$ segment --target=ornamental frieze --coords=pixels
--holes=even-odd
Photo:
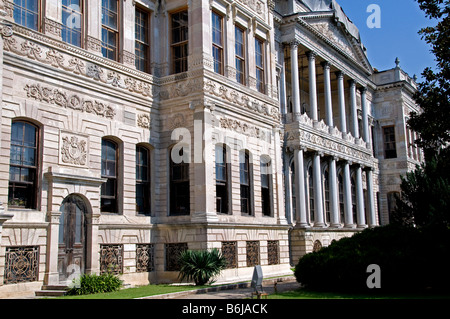
[[[24,89],[27,93],[27,97],[34,99],[40,102],[44,102],[66,108],[97,115],[105,118],[114,119],[117,112],[110,106],[100,101],[84,99],[75,94],[68,93],[61,89],[41,86],[40,84],[34,84],[32,85],[26,85]]]
[[[235,132],[243,134],[252,137],[258,138],[264,140],[266,140],[267,136],[266,132],[264,130],[254,126],[248,125],[247,123],[232,119],[222,118],[220,118],[219,123],[220,123],[220,127],[223,128],[235,131]]]

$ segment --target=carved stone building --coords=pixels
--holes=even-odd
[[[376,73],[369,63],[356,29],[335,1],[197,0],[70,0],[1,0],[0,78],[1,114],[0,169],[0,297],[38,290],[44,285],[64,284],[75,273],[98,273],[113,271],[129,284],[161,283],[177,280],[179,266],[176,257],[181,250],[219,248],[230,262],[219,281],[250,279],[254,265],[262,265],[265,276],[290,273],[290,267],[305,253],[367,227],[388,223],[392,194],[399,191],[399,177],[421,159],[421,153],[413,147],[414,134],[405,125],[410,110],[418,110],[411,98],[417,84],[399,68]]]

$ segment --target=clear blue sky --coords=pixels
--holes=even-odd
[[[434,22],[425,17],[424,13],[419,7],[415,0],[337,0],[347,15],[359,29],[362,41],[367,49],[367,54],[372,66],[380,71],[395,67],[394,61],[397,56],[400,60],[400,67],[412,77],[415,73],[418,77],[420,83],[422,70],[428,66],[434,68],[435,66],[434,56],[430,51],[430,46],[422,39],[418,32],[421,28],[434,25]],[[371,4],[376,4],[380,7],[381,19],[381,28],[369,28],[367,24],[367,19],[372,12],[367,13],[367,7]]]

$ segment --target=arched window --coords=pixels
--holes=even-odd
[[[252,215],[252,200],[251,196],[252,192],[251,193],[252,181],[252,166],[250,162],[250,156],[248,151],[240,151],[240,187],[241,209],[241,213],[247,215]]]
[[[215,150],[215,161],[216,167],[215,166],[216,177],[216,213],[229,214],[229,209],[228,200],[229,202],[228,189],[229,183],[228,172],[229,170],[227,160],[227,150],[225,145],[216,145]]]
[[[136,210],[138,214],[150,215],[151,211],[151,195],[150,180],[150,151],[145,147],[137,145],[136,150]]]
[[[189,165],[184,158],[184,152],[183,148],[179,148],[176,161],[175,162],[171,152],[169,152],[170,172],[170,215],[174,216],[181,215],[190,215],[190,198]]]
[[[314,187],[313,170],[312,165],[311,165],[308,170],[308,178],[309,194],[310,222],[314,222],[315,220],[314,192]]]
[[[261,157],[260,164],[261,183],[262,211],[263,216],[272,216],[272,179],[271,162],[270,158],[266,157]]]
[[[118,145],[111,140],[107,139],[102,139],[101,166],[101,177],[107,179],[107,181],[101,185],[101,212],[114,213],[118,212],[117,194],[118,178]]]
[[[38,170],[38,136],[39,130],[35,125],[21,121],[12,122],[11,135],[10,162],[9,181],[8,206],[12,207],[37,209],[37,188],[38,180],[37,176]]]

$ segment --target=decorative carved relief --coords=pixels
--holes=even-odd
[[[173,130],[177,128],[185,127],[186,126],[186,122],[183,114],[179,113],[173,116],[168,119],[167,126],[168,130]]]
[[[235,131],[235,132],[243,134],[252,137],[258,138],[264,140],[266,140],[267,136],[266,132],[258,127],[253,126],[246,124],[248,123],[243,123],[237,120],[224,118],[220,118],[219,123],[220,121],[220,127],[223,128]]]
[[[114,109],[105,103],[93,100],[86,100],[75,94],[71,94],[66,92],[61,89],[55,89],[48,87],[44,87],[39,84],[35,84],[31,85],[26,85],[24,89],[27,93],[27,97],[43,102],[60,106],[64,108],[68,108],[79,111],[89,113],[96,114],[96,115],[112,119],[115,117],[116,113]]]
[[[147,129],[149,129],[151,124],[151,120],[149,115],[147,114],[139,114],[137,120],[137,125],[140,127]]]
[[[72,135],[61,134],[60,145],[60,150],[61,158],[60,156],[61,163],[74,165],[85,166],[87,163],[88,145],[88,141],[87,137],[76,136]]]

